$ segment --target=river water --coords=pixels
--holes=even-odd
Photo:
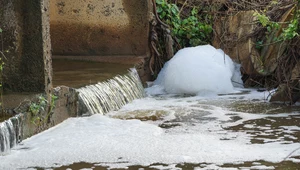
[[[102,81],[112,78],[117,75],[122,75],[126,73],[129,68],[133,67],[133,65],[127,64],[106,63],[102,62],[83,61],[71,60],[57,59],[52,60],[53,64],[53,88],[58,86],[63,85],[70,87],[77,88],[85,86],[91,84],[95,84]]]
[[[273,104],[268,102],[270,91],[259,92],[254,89],[234,88],[230,81],[239,70],[228,57],[224,57],[223,53],[210,46],[203,47],[189,48],[177,53],[164,68],[151,88],[146,89],[147,94],[144,98],[135,100],[115,111],[110,109],[108,113],[96,114],[88,117],[70,118],[57,126],[23,141],[4,156],[0,156],[0,169],[155,169],[274,169],[300,169],[300,105],[289,106],[284,104]],[[81,65],[75,62],[66,67],[62,61],[62,70],[57,69],[60,63],[54,63],[54,83],[68,85],[74,87],[80,87],[93,82],[93,78],[102,76],[104,65],[100,66]],[[109,66],[104,70],[117,67]],[[216,93],[209,93],[217,89]],[[65,81],[67,76],[70,82]],[[167,94],[165,92],[180,94]],[[185,95],[189,93],[198,95]]]
[[[89,117],[71,118],[59,125],[24,141],[7,155],[0,157],[0,169],[84,169],[106,169],[115,168],[122,169],[126,168],[131,169],[298,169],[300,165],[300,128],[299,123],[300,119],[299,106],[287,106],[283,104],[271,104],[266,99],[269,93],[246,89],[237,89],[236,93],[224,95],[210,95],[205,97],[188,95],[149,95],[145,98],[136,100],[117,111],[113,111],[103,116],[98,114]]]

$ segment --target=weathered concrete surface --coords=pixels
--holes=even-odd
[[[0,3],[1,8],[0,17],[0,25],[3,30],[3,48],[0,50],[4,52],[5,57],[1,57],[6,65],[3,71],[3,83],[5,91],[26,92],[41,92],[45,91],[48,92],[51,87],[51,58],[50,51],[51,47],[49,33],[49,24],[48,20],[49,16],[49,8],[48,0],[33,1],[29,0],[17,1],[19,0],[1,0]]]
[[[89,55],[112,56],[117,55],[146,56],[148,49],[148,45],[149,23],[148,19],[150,2],[147,0],[120,0],[116,1],[106,0],[92,0],[88,1],[82,0],[50,0],[50,16],[52,48],[54,54],[65,55]]]
[[[29,108],[32,103],[39,103],[38,94],[35,99],[31,101],[26,101],[22,103],[19,107],[15,109],[15,112],[20,113],[24,117],[23,126],[23,134],[22,139],[25,139],[33,135],[43,131],[60,123],[70,117],[76,117],[78,108],[77,104],[78,99],[78,95],[75,89],[63,86],[55,88],[52,93],[58,98],[54,102],[52,109],[51,106],[51,101],[48,101],[49,104],[47,108],[41,109],[38,115],[41,119],[41,122],[35,121],[35,125],[33,122],[34,118],[32,113],[30,112]],[[43,119],[49,114],[49,118],[45,120]]]
[[[50,30],[50,11],[50,0],[42,0],[41,3],[41,7],[42,13],[41,18],[42,16],[42,28],[43,50],[43,54],[44,74],[44,80],[45,90],[44,90],[48,96],[48,100],[49,99],[49,95],[51,92],[53,87],[52,84],[52,73],[53,75],[52,66],[52,60],[51,55],[52,57],[51,49]]]

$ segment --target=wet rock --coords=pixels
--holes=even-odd
[[[58,86],[60,87],[56,87],[53,91],[54,95],[58,97],[58,98],[55,102],[55,106],[53,115],[52,119],[56,119],[53,121],[57,122],[54,124],[57,124],[70,117],[76,117],[77,115],[78,95],[77,91],[75,89],[65,86]]]
[[[281,84],[277,89],[274,95],[273,94],[270,100],[270,102],[289,102],[290,100],[288,94],[288,89],[286,85],[287,84]]]
[[[88,116],[92,114],[90,113],[89,113],[88,109],[84,103],[81,97],[79,97],[78,102],[78,116]]]
[[[294,103],[298,101],[299,101],[300,97],[300,90],[299,92],[300,86],[300,64],[298,61],[297,63],[293,69],[291,75],[291,77],[289,83],[283,84],[280,85],[274,95],[271,97],[270,102],[278,102],[276,101],[283,102],[287,102]]]

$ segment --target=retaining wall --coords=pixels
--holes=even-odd
[[[0,0],[0,27],[3,31],[2,33],[0,51],[2,51],[5,56],[1,55],[1,58],[5,63],[3,71],[3,83],[5,91],[26,92],[42,92],[44,91],[49,92],[52,86],[51,54],[50,51],[51,47],[49,30],[50,32],[49,23],[49,0],[41,0],[37,1],[27,0]]]
[[[82,0],[50,0],[50,14],[51,34],[53,54],[57,55],[86,55],[109,56],[146,56],[148,49],[149,19],[149,11],[151,7],[148,0],[92,0],[88,1]]]

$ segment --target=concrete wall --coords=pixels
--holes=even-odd
[[[50,16],[52,48],[54,54],[63,55],[78,55],[119,56],[146,56],[148,49],[149,19],[149,11],[151,7],[149,0],[88,0],[50,0]]]
[[[149,77],[148,58],[150,56],[148,47],[149,31],[149,18],[152,7],[151,0],[43,0],[0,0],[0,26],[3,30],[3,36],[0,49],[5,54],[5,58],[1,56],[5,63],[5,67],[3,73],[3,82],[5,91],[20,92],[41,92],[45,91],[49,93],[52,86],[52,72],[51,49],[54,54],[65,55],[119,56],[120,60],[132,60],[137,65],[142,77]],[[141,78],[145,81],[149,78]],[[116,57],[107,57],[110,58],[118,58]],[[131,58],[138,58],[137,60]],[[52,43],[50,40],[51,35]]]
[[[50,50],[51,48],[49,32],[49,5],[48,0],[41,0],[37,1],[27,0],[0,0],[0,26],[3,30],[2,37],[3,35],[2,43],[4,48],[0,47],[0,50],[5,53],[5,57],[1,56],[5,64],[3,72],[3,83],[5,91],[28,92],[42,92],[44,91],[49,92],[52,83],[51,78],[51,59]]]
[[[21,103],[18,107],[13,110],[17,113],[22,117],[21,127],[14,127],[16,128],[20,128],[22,132],[21,137],[22,140],[32,136],[58,124],[62,122],[70,117],[76,117],[78,108],[78,95],[75,89],[63,86],[53,88],[52,94],[58,98],[53,101],[48,101],[49,105],[45,106],[41,109],[37,115],[33,115],[29,110],[30,105],[33,103],[39,104],[39,97],[45,94],[39,94],[32,98],[31,101],[28,100]]]

